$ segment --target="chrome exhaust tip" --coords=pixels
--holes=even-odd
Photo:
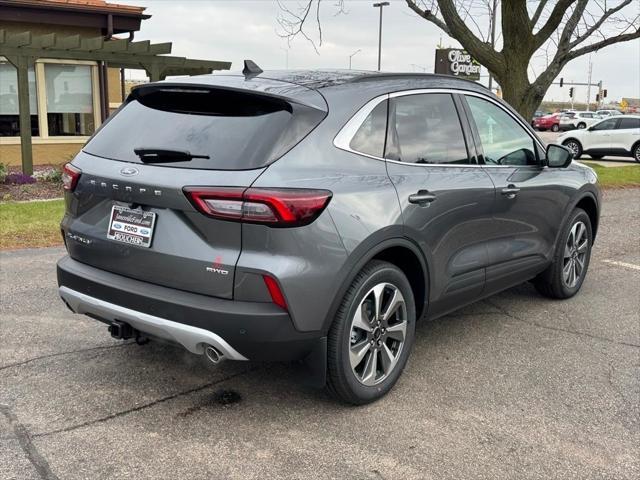
[[[215,347],[211,345],[207,345],[205,349],[205,354],[208,359],[214,364],[218,364],[219,363],[225,359],[224,354],[221,352]]]

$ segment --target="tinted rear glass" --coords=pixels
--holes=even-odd
[[[640,128],[640,118],[621,118],[618,127],[618,129],[629,129]]]
[[[249,169],[263,167],[283,155],[309,133],[325,117],[325,112],[299,104],[252,93],[221,89],[169,88],[144,88],[139,92],[134,93],[120,111],[106,123],[84,148],[85,152],[106,158],[130,162],[141,162],[134,149],[155,149],[188,152],[192,155],[210,157],[158,164],[162,166],[186,168],[232,170]]]

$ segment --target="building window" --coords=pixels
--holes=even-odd
[[[46,104],[48,131],[48,136],[89,136],[95,131],[95,120],[93,104],[92,67],[88,65],[73,65],[53,63],[46,63],[44,68],[46,95]]]
[[[5,61],[0,60],[0,137],[16,137],[20,135],[19,116],[18,83],[16,68],[11,64]],[[29,93],[29,105],[31,117],[31,132],[32,136],[39,136],[38,110],[36,92],[36,79],[34,70],[31,67],[28,71]]]

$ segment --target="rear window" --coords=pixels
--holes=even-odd
[[[236,170],[260,168],[274,161],[293,147],[321,122],[326,113],[317,109],[278,98],[254,93],[223,89],[160,86],[135,89],[125,105],[105,123],[83,149],[87,153],[114,160],[142,163],[135,150],[145,149],[187,152],[196,157],[186,161],[177,156],[175,161],[165,161],[155,165],[172,167],[219,170]]]

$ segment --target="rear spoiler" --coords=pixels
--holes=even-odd
[[[254,96],[253,97],[281,108],[290,110],[292,104],[314,109],[324,112],[328,112],[328,108],[322,96],[318,94],[323,103],[319,102],[317,98],[313,102],[307,95],[294,97],[262,90],[258,90],[256,85],[249,83],[246,86],[240,87],[225,85],[213,85],[198,83],[176,82],[165,82],[164,81],[139,85],[133,88],[126,100],[127,103],[133,100],[140,100],[144,103],[143,97],[155,93],[165,92],[170,93],[201,94],[212,92],[229,92],[238,95]],[[285,90],[287,85],[294,86],[285,82],[280,82],[283,86],[278,90]],[[315,92],[315,91],[302,87],[310,92]]]

